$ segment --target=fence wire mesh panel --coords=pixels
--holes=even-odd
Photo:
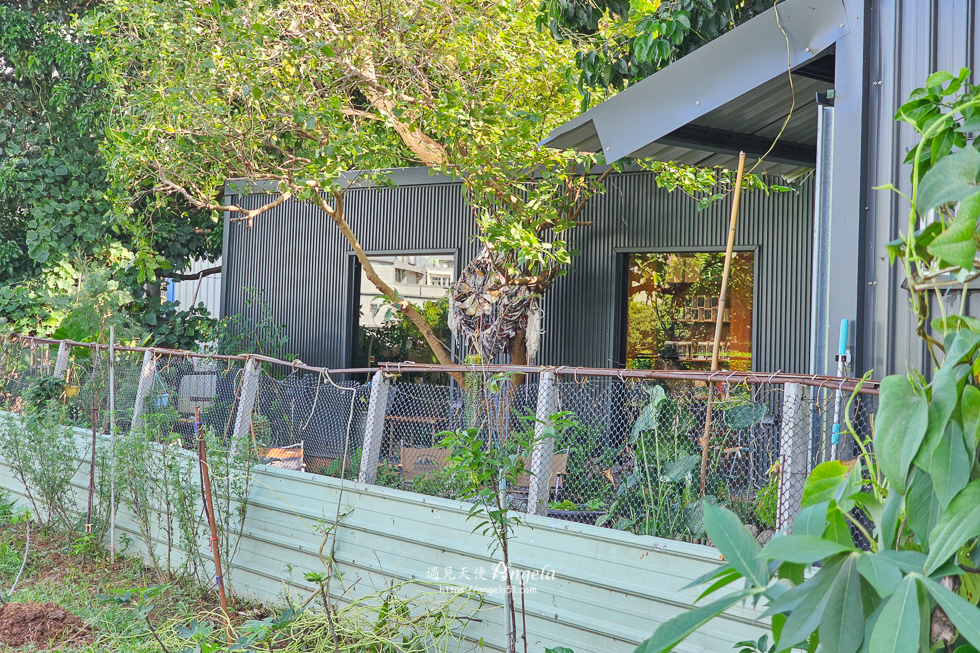
[[[707,502],[732,508],[762,542],[778,529],[790,526],[799,507],[807,474],[819,463],[831,459],[852,460],[858,452],[852,431],[861,439],[870,435],[870,417],[876,408],[877,396],[823,388],[781,383],[713,383],[691,380],[639,380],[561,375],[551,384],[532,376],[504,380],[470,374],[465,391],[401,374],[392,382],[385,413],[384,442],[377,483],[454,499],[462,491],[445,447],[439,447],[439,432],[476,427],[486,447],[501,446],[514,434],[536,428],[551,437],[539,439],[527,461],[528,474],[507,488],[511,507],[556,518],[697,543],[704,540],[703,507]]]
[[[877,408],[877,390],[868,386],[852,394],[856,381],[756,376],[718,382],[708,373],[657,373],[639,379],[637,370],[589,375],[559,369],[520,373],[494,373],[476,368],[457,369],[465,386],[438,371],[406,371],[394,365],[384,370],[323,370],[262,357],[214,356],[164,350],[117,350],[111,360],[107,348],[22,338],[0,340],[0,403],[14,413],[43,401],[56,400],[64,423],[109,434],[112,422],[118,438],[142,428],[157,441],[193,447],[200,427],[221,443],[251,447],[261,463],[454,499],[463,497],[466,472],[455,466],[443,441],[448,433],[474,433],[477,448],[513,451],[525,470],[500,487],[511,509],[569,521],[690,542],[704,542],[703,508],[708,503],[729,506],[763,543],[779,529],[790,529],[800,505],[807,476],[821,461],[850,461],[871,447],[871,420]]]

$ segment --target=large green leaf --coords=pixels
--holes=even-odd
[[[924,547],[929,540],[929,536],[938,522],[941,511],[939,499],[936,493],[930,476],[923,471],[916,468],[911,476],[909,488],[906,499],[906,511],[909,527]]]
[[[980,535],[980,481],[975,481],[967,485],[950,503],[947,510],[942,513],[938,522],[929,537],[929,551],[925,565],[925,574],[930,574],[953,556],[960,547],[973,537]]]
[[[846,509],[851,507],[845,500],[851,497],[861,489],[861,469],[854,470],[857,466],[850,467],[839,461],[834,460],[821,463],[808,475],[805,482],[801,506],[806,507],[831,500],[835,501]]]
[[[905,504],[903,495],[897,492],[890,492],[885,501],[879,526],[879,530],[878,537],[880,545],[879,549],[892,549],[897,533],[898,521]]]
[[[707,605],[690,610],[669,620],[658,627],[651,637],[635,649],[634,653],[659,653],[672,650],[676,645],[696,630],[722,613],[735,604],[753,594],[752,590],[744,590],[725,597]]]
[[[660,476],[671,482],[677,483],[683,481],[687,475],[693,471],[700,463],[700,456],[692,455],[687,455],[679,458],[668,463],[664,466]]]
[[[875,424],[875,445],[877,450],[879,466],[890,482],[901,492],[905,492],[909,468],[921,445],[929,423],[929,409],[927,400],[918,389],[914,388],[906,377],[898,375],[884,377],[880,386],[879,402],[880,408]]]
[[[968,455],[971,462],[975,458],[978,441],[978,435],[980,435],[980,389],[973,385],[966,385],[963,389],[960,399],[960,412],[964,441],[968,451]]]
[[[916,207],[919,213],[924,214],[934,207],[951,202],[959,202],[980,191],[978,180],[980,176],[980,151],[969,147],[945,157],[929,170],[920,181],[916,197]]]
[[[834,506],[828,511],[826,528],[822,535],[824,539],[835,542],[842,546],[849,548],[854,548],[854,541],[850,531],[850,525],[840,508]]]
[[[794,535],[810,535],[820,537],[825,530],[826,524],[826,519],[830,502],[826,501],[812,505],[808,505],[800,509],[794,521],[792,531]]]
[[[957,629],[962,637],[975,647],[980,648],[980,609],[944,587],[936,581],[919,575],[917,580],[923,584],[926,589],[943,610]]]
[[[969,362],[972,358],[974,351],[980,343],[980,334],[970,329],[960,329],[955,334],[952,343],[946,349],[946,354],[943,363],[943,369],[951,368],[965,359]]]
[[[919,593],[915,579],[911,576],[906,576],[898,588],[887,601],[878,619],[871,637],[870,646],[870,653],[914,653],[918,650],[920,630]]]
[[[934,448],[942,435],[958,401],[959,393],[957,386],[957,377],[953,364],[938,369],[930,386],[931,396],[929,403],[929,421],[920,456],[925,452],[926,456],[924,461],[917,460],[915,461],[925,468],[928,461],[929,452]]]
[[[789,589],[776,596],[762,616],[764,618],[783,613],[793,612],[806,599],[813,596],[815,592],[828,592],[832,582],[843,561],[846,556],[840,555],[825,561],[820,570],[804,582]],[[794,645],[797,642],[789,642]]]
[[[725,411],[725,422],[728,427],[735,430],[750,428],[761,422],[765,415],[766,409],[765,405],[761,404],[747,404],[732,406]]]
[[[968,455],[962,436],[958,428],[954,429],[952,424],[947,424],[944,432],[932,449],[928,470],[932,478],[934,488],[942,509],[947,507],[955,495],[963,489],[969,481],[972,462]]]
[[[927,249],[932,254],[939,258],[944,265],[954,265],[966,270],[972,270],[977,248],[975,233],[977,225],[977,219],[980,214],[980,194],[975,194],[965,199],[960,203],[955,217],[942,233],[934,239]]]
[[[872,553],[865,553],[858,561],[857,568],[860,573],[871,585],[881,598],[889,596],[897,589],[903,578],[902,570],[896,564],[885,557]]]
[[[863,640],[864,611],[861,593],[861,579],[856,565],[862,554],[855,553],[848,556],[844,561],[835,579],[829,594],[827,606],[819,624],[820,649],[826,653],[856,653]]]
[[[732,511],[706,503],[704,510],[704,521],[706,531],[711,540],[723,555],[727,562],[755,585],[760,587],[768,584],[769,574],[765,562],[756,557],[762,549],[756,540],[746,529],[740,520]]]
[[[854,547],[811,535],[794,535],[773,538],[766,546],[759,555],[766,560],[782,560],[795,563],[810,564],[839,553],[854,550]]]
[[[834,560],[834,564],[825,564],[806,584],[812,583],[810,590],[803,594],[799,601],[792,610],[782,630],[777,647],[778,652],[784,651],[803,642],[818,628],[829,602],[830,592],[843,564],[843,557]]]

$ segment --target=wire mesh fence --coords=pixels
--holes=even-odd
[[[551,369],[466,368],[326,370],[262,357],[214,357],[188,352],[116,348],[111,359],[106,347],[9,337],[0,346],[0,405],[15,413],[55,391],[72,425],[108,433],[113,423],[117,437],[148,425],[191,448],[197,421],[226,442],[252,442],[261,463],[454,499],[463,497],[465,482],[443,441],[447,433],[467,430],[478,435],[484,447],[508,451],[522,462],[525,472],[500,489],[512,509],[557,519],[691,542],[704,542],[703,509],[709,503],[731,507],[762,542],[791,524],[799,507],[807,474],[818,464],[829,459],[848,461],[858,455],[857,439],[870,444],[871,418],[877,407],[875,383],[858,388],[855,380],[771,375]],[[466,376],[463,386],[450,378],[446,370]]]

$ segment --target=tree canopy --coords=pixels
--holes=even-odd
[[[182,269],[191,258],[210,255],[215,249],[214,224],[199,212],[179,211],[172,204],[165,210],[148,211],[138,196],[127,213],[150,227],[137,238],[106,198],[109,187],[102,154],[105,97],[102,86],[93,79],[90,55],[93,43],[86,31],[75,22],[76,13],[88,10],[84,3],[51,1],[0,6],[0,104],[5,108],[0,120],[0,307],[6,321],[20,332],[49,334],[78,307],[65,297],[91,286],[82,278],[109,269],[113,278],[90,287],[124,289],[112,300],[118,312],[141,333],[152,332],[154,340],[166,344],[189,344],[200,321],[177,315],[172,306],[164,310],[154,289],[148,289],[131,265],[137,240],[144,251],[153,251],[152,262],[160,270]]]

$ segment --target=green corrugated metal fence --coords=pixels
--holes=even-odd
[[[416,581],[421,585],[459,584],[493,588],[502,584],[491,579],[499,558],[488,553],[487,540],[473,533],[465,504],[381,487],[362,485],[322,476],[263,466],[256,467],[242,543],[228,573],[233,592],[266,602],[283,602],[285,591],[305,599],[314,588],[303,580],[304,572],[325,570],[318,556],[323,526],[332,524],[338,512],[349,513],[338,526],[334,556],[343,578],[331,586],[337,595],[347,586],[346,600],[380,590],[396,581]],[[689,608],[698,591],[681,588],[720,563],[716,549],[528,515],[513,539],[512,568],[553,572],[553,578],[530,579],[524,599],[529,651],[540,653],[547,647],[566,646],[578,653],[629,652],[649,635],[657,625]],[[710,623],[676,650],[685,652],[706,651],[729,653],[737,641],[757,638],[766,626],[753,620],[760,614],[749,606],[741,606]],[[474,642],[482,637],[489,652],[503,649],[503,615],[501,594],[487,594],[482,621],[468,623],[464,634]],[[0,459],[0,487],[24,503],[24,489]],[[128,535],[138,547],[139,536],[132,518],[122,506],[117,515],[117,531]],[[82,506],[86,495],[88,466],[82,465],[75,477],[76,496]],[[471,579],[448,579],[449,571],[458,578],[466,569]],[[482,567],[487,580],[477,582],[475,575]]]

